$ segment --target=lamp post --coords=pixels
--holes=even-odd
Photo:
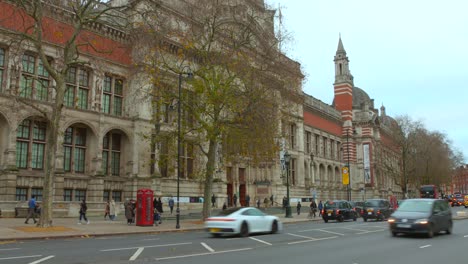
[[[365,176],[364,181],[364,201],[366,198],[366,187],[367,179],[368,181],[370,174],[369,176],[370,171],[369,173],[369,168],[365,168],[364,171],[364,178]]]
[[[288,218],[292,218],[290,202],[290,196],[289,187],[290,189],[289,182],[289,174],[290,158],[291,158],[290,154],[286,151],[284,155],[284,157],[286,168],[287,189],[287,197],[286,208],[285,206],[286,212],[285,217]]]
[[[178,104],[177,112],[178,110],[177,129],[177,191],[176,214],[176,229],[180,229],[180,208],[179,204],[180,196],[180,172],[182,147],[181,142],[182,138],[181,131],[181,109],[182,87],[182,83],[183,75],[186,74],[189,78],[193,76],[190,72],[186,73],[185,74],[183,70],[179,73],[178,80]]]
[[[348,183],[347,187],[348,201],[351,201],[351,188],[350,188],[351,183],[350,162],[349,164],[350,160],[349,145],[349,132],[348,129],[346,133],[347,151],[347,159],[348,177]]]

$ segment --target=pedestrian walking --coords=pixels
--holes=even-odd
[[[158,223],[161,224],[162,224],[162,220],[163,208],[163,204],[160,197],[157,200],[156,205],[155,207],[159,214],[159,219]]]
[[[297,215],[300,215],[301,208],[302,206],[299,200],[296,207],[297,207]]]
[[[238,195],[234,194],[233,199],[234,207],[237,207],[237,196]]]
[[[129,200],[130,199],[126,199],[125,204],[124,202],[125,214],[127,221],[127,225],[131,225],[133,221],[134,213],[133,205],[132,204]]]
[[[112,199],[111,198],[109,205],[109,210],[110,220],[114,221],[115,219],[116,214],[116,210],[115,201]]]
[[[87,223],[85,224],[89,224],[91,222],[87,219],[86,214],[88,208],[85,200],[84,198],[80,204],[80,208],[79,215],[80,213],[79,220],[78,224],[81,224],[82,219]]]
[[[170,199],[168,201],[168,205],[170,209],[170,213],[171,215],[173,214],[174,202],[173,196],[171,195]]]
[[[288,204],[288,201],[286,196],[284,196],[282,202],[282,206],[284,210]]]
[[[213,192],[211,199],[212,207],[213,209],[215,206],[216,200],[216,198]]]
[[[27,217],[25,221],[25,224],[28,224],[30,218],[32,218],[35,224],[37,222],[35,218],[36,201],[35,196],[36,195],[32,195],[31,199],[28,202],[28,213]]]
[[[245,201],[246,203],[246,207],[249,207],[250,205],[250,197],[247,193]]]
[[[321,217],[322,216],[322,212],[323,206],[322,201],[320,200],[318,205],[319,215],[317,216]]]
[[[226,202],[224,202],[223,205],[222,210],[226,210],[227,208]]]
[[[261,201],[260,198],[257,198],[257,208],[260,208]]]
[[[270,197],[270,203],[273,208],[274,205],[274,198],[273,193]]]
[[[269,200],[266,196],[264,199],[264,204],[265,210],[268,206]]]
[[[110,214],[110,202],[111,201],[107,200],[105,208],[105,213],[104,220],[107,220],[107,217],[109,217],[109,221],[111,219]]]
[[[158,224],[161,218],[160,212],[155,208],[154,209],[154,216],[153,221],[154,219],[154,225],[157,226],[158,226]]]
[[[316,217],[317,205],[315,201],[316,200],[312,200],[311,204],[310,205],[310,210],[309,217],[312,218],[312,217],[314,218]]]

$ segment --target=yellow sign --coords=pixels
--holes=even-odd
[[[345,167],[342,168],[342,184],[347,185],[349,184],[349,168],[345,166]]]

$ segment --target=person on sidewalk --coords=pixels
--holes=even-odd
[[[114,221],[115,219],[116,213],[116,209],[115,202],[112,198],[109,205],[109,217],[111,221]]]
[[[316,200],[313,200],[310,205],[310,218],[314,217],[312,218],[315,218],[316,217],[317,205],[315,201]]]
[[[275,206],[274,205],[274,197],[273,193],[270,197],[271,207]]]
[[[212,207],[213,209],[215,206],[216,200],[216,198],[213,192],[211,199]]]
[[[85,223],[88,224],[91,222],[87,219],[86,215],[87,209],[87,205],[85,200],[84,198],[80,204],[80,212],[79,210],[80,217],[79,215],[79,220],[78,224],[81,224],[81,220],[83,219],[87,222]]]
[[[111,219],[110,214],[110,204],[109,200],[107,200],[105,208],[105,213],[104,220],[107,220],[107,217],[109,217],[109,221]]]
[[[322,212],[323,206],[322,201],[320,200],[318,205],[319,215],[317,216],[321,217],[322,216]]]
[[[233,200],[234,207],[237,207],[237,195],[235,194],[234,193]]]
[[[260,208],[261,201],[259,196],[257,199],[257,208],[261,209]]]
[[[246,204],[246,207],[250,207],[250,197],[247,193],[245,200]]]
[[[168,205],[170,209],[170,213],[171,215],[173,214],[174,202],[173,196],[171,195],[170,199],[168,201]]]
[[[300,202],[301,201],[298,201],[297,206],[297,215],[300,215],[301,207],[302,206]]]
[[[222,210],[226,210],[227,208],[226,202],[224,202],[223,205]]]
[[[133,221],[134,213],[132,212],[134,212],[132,203],[127,199],[124,204],[125,210],[125,214],[127,221],[127,225],[131,225]]]
[[[25,224],[28,224],[30,218],[32,218],[35,224],[37,222],[35,218],[36,201],[35,196],[36,195],[32,195],[31,199],[28,202],[28,213],[27,217],[25,221]]]
[[[159,213],[159,224],[162,224],[162,220],[163,208],[163,204],[161,200],[161,198],[160,196],[157,200],[155,208],[156,208],[156,209]]]
[[[266,210],[268,207],[269,200],[268,197],[265,197],[264,200],[264,204]]]

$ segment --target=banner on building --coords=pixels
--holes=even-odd
[[[342,169],[342,182],[344,185],[348,185],[349,183],[349,168],[345,166]]]
[[[370,168],[370,148],[369,144],[363,144],[363,153],[364,177],[364,181],[366,184],[370,184],[371,183]]]

